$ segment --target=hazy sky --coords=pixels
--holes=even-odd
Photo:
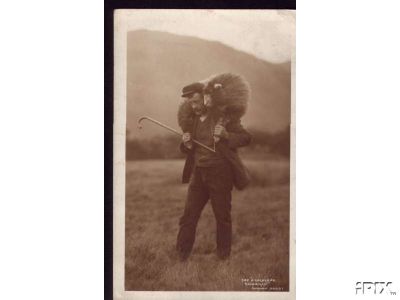
[[[267,61],[279,63],[290,60],[295,42],[295,12],[286,10],[184,10],[126,10],[118,12],[125,16],[127,30],[144,29],[164,31],[177,34],[194,36],[205,39],[221,42],[235,48],[252,54]]]

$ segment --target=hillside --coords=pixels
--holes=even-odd
[[[192,82],[206,78],[212,74],[224,72],[233,72],[243,75],[249,82],[252,89],[252,97],[247,114],[243,119],[245,127],[261,130],[276,131],[282,129],[290,123],[290,62],[279,64],[273,64],[227,46],[221,43],[203,40],[198,38],[176,35],[168,33],[143,30],[128,32],[127,42],[127,126],[131,138],[147,138],[156,135],[168,134],[168,132],[151,124],[147,124],[142,131],[138,131],[136,124],[138,118],[143,115],[150,116],[173,127],[178,128],[176,117],[177,108],[181,100],[180,93],[183,86]]]

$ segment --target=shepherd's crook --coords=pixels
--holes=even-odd
[[[180,136],[182,136],[182,134],[176,130],[156,120],[152,118],[147,116],[144,116],[138,119],[138,128],[140,129],[142,128],[141,121],[145,119],[146,119],[168,130]],[[198,145],[203,147],[209,150],[209,151],[216,152],[215,149],[213,149],[194,139],[191,140]]]

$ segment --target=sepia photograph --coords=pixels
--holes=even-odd
[[[251,298],[295,299],[295,203],[294,194],[295,70],[295,10],[115,10],[114,139],[114,299],[143,299],[156,292],[239,292]]]

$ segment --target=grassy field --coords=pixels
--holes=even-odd
[[[210,203],[206,205],[198,225],[196,239],[192,254],[187,262],[180,262],[175,252],[175,246],[179,219],[184,209],[187,185],[179,183],[184,162],[180,160],[147,160],[127,162],[126,179],[126,213],[125,284],[126,290],[136,290],[149,291],[153,290],[176,291],[180,290],[203,291],[256,291],[262,289],[267,290],[288,291],[289,284],[289,162],[285,160],[250,160],[244,161],[252,176],[252,185],[244,191],[234,191],[232,205],[233,238],[231,259],[219,262],[215,253],[215,222]]]

